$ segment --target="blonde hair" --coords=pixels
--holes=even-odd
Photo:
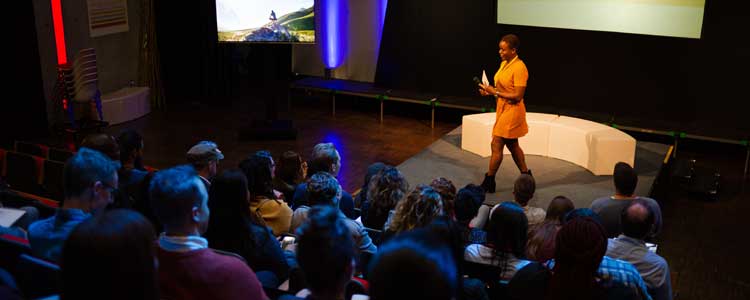
[[[397,233],[428,225],[438,216],[443,214],[443,204],[439,193],[429,186],[420,184],[403,200],[398,203],[394,217],[388,229]]]

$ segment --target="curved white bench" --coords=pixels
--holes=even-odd
[[[529,130],[527,135],[519,139],[525,154],[551,157],[568,161],[587,169],[595,175],[612,175],[615,164],[621,161],[634,165],[636,140],[620,130],[598,123],[582,119],[548,114],[534,113],[527,113],[526,117]],[[461,145],[462,149],[486,157],[491,155],[490,143],[492,136],[492,130],[495,120],[495,112],[469,115],[463,116]]]
[[[125,122],[142,117],[150,112],[149,87],[126,87],[111,93],[102,95],[102,108],[104,121],[107,121],[111,125]]]

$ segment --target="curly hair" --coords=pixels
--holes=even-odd
[[[367,190],[367,201],[369,201],[371,206],[370,208],[376,214],[380,215],[387,214],[390,210],[394,209],[399,201],[404,198],[408,190],[408,183],[403,175],[397,168],[388,166],[383,169],[370,179],[369,186]]]
[[[442,200],[438,192],[429,186],[420,184],[402,201],[400,201],[396,207],[396,211],[388,230],[398,233],[425,226],[429,224],[438,216],[443,215],[443,207]]]
[[[443,177],[438,177],[433,180],[430,184],[431,187],[437,191],[440,195],[443,202],[445,214],[452,217],[455,215],[454,210],[456,195],[457,191],[455,185],[450,180]]]

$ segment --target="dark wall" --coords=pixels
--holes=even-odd
[[[7,72],[4,99],[0,108],[0,147],[7,147],[16,139],[28,140],[48,135],[47,117],[44,93],[42,86],[42,78],[38,48],[33,4],[29,1],[14,1],[9,11],[13,11],[11,22],[14,27],[8,40],[10,44],[11,52],[6,57],[10,64],[10,68]]]
[[[750,132],[748,97],[746,92],[749,48],[746,40],[749,35],[748,12],[740,7],[741,1],[707,0],[702,39],[689,39],[589,31],[503,25],[496,23],[496,0],[455,1],[449,0],[414,0],[410,1],[390,1],[387,13],[376,78],[377,85],[457,96],[469,96],[477,94],[470,78],[481,74],[482,69],[486,69],[489,77],[493,76],[499,66],[498,41],[503,34],[516,33],[521,39],[520,55],[531,72],[526,97],[530,110],[599,116],[603,119],[633,126],[680,131],[732,138],[747,138]]]

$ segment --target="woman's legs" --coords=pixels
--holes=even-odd
[[[506,139],[505,143],[511,153],[513,159],[519,170],[523,173],[530,173],[525,162],[525,156],[523,151],[520,146],[517,139],[507,140]]]
[[[502,162],[503,156],[503,149],[505,145],[504,139],[494,135],[491,144],[492,153],[489,165],[489,170],[486,175],[494,177],[498,170]]]

